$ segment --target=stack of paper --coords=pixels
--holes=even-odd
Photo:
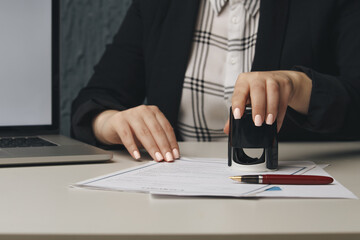
[[[98,189],[120,191],[132,191],[166,195],[191,196],[216,196],[239,197],[291,197],[314,198],[358,198],[352,193],[335,180],[332,184],[326,185],[283,185],[249,184],[239,183],[232,180],[228,177],[238,175],[246,175],[250,172],[241,172],[227,166],[227,160],[223,159],[195,158],[191,159],[187,158],[182,158],[172,163],[163,163],[152,162],[133,168],[120,171],[103,176],[77,183],[73,186],[94,189]],[[266,172],[266,174],[300,174],[330,176],[321,167],[317,166],[312,162],[301,161],[297,162],[292,161],[290,162],[280,162],[278,171],[271,172]],[[259,172],[254,174],[265,174]]]

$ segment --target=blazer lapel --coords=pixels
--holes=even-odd
[[[150,78],[151,85],[149,86],[148,97],[148,103],[153,104],[158,106],[168,119],[172,126],[176,129],[178,114],[182,91],[184,76],[191,51],[192,41],[199,8],[199,0],[183,0],[181,1],[171,1],[166,18],[163,23],[162,30],[163,34],[159,37],[159,46],[161,46],[157,51],[152,64],[153,68]]]
[[[260,71],[279,70],[283,44],[286,30],[288,14],[288,10],[289,0],[262,0],[260,6],[260,16],[259,23],[257,40],[254,59],[252,67],[252,71]]]

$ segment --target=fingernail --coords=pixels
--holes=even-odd
[[[172,154],[169,152],[168,151],[165,155],[166,161],[173,161],[174,160]]]
[[[175,159],[179,159],[180,157],[179,151],[178,151],[175,147],[172,151]]]
[[[134,159],[139,159],[140,157],[140,153],[139,152],[135,150],[133,153],[133,156],[136,158]]]
[[[256,115],[255,118],[255,126],[259,126],[258,127],[262,125],[262,119],[260,115]]]
[[[241,113],[239,108],[235,108],[234,113],[233,112],[234,116],[235,119],[240,119],[241,117]]]
[[[274,116],[272,114],[268,114],[268,115],[266,119],[266,124],[270,125],[273,124],[274,120]]]
[[[157,161],[162,161],[164,159],[162,155],[160,154],[162,153],[156,152],[155,155]]]

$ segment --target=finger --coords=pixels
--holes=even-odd
[[[171,125],[163,113],[157,108],[155,111],[155,115],[158,121],[164,130],[166,136],[169,144],[172,151],[172,154],[175,160],[180,158],[180,151],[178,143],[173,129]]]
[[[141,157],[140,152],[134,139],[133,133],[130,127],[126,121],[122,121],[117,124],[116,123],[115,130],[122,143],[130,154],[134,159],[138,159]]]
[[[225,125],[223,130],[225,134],[227,134],[228,136],[229,132],[229,119],[228,119]]]
[[[144,121],[148,128],[151,132],[151,134],[162,154],[165,158],[165,160],[169,162],[174,160],[174,159],[170,145],[166,134],[163,128],[159,122],[157,118],[155,113],[151,112],[152,117],[150,118],[146,118],[146,121]]]
[[[250,92],[250,87],[245,74],[240,74],[236,82],[232,98],[232,108],[233,114],[235,119],[240,119],[244,113],[245,111],[245,106],[248,101]]]
[[[261,79],[253,79],[250,85],[250,94],[252,110],[252,115],[255,126],[261,126],[264,120],[265,111],[266,105],[266,85],[265,81],[261,81]]]
[[[161,152],[154,139],[150,130],[142,118],[135,118],[137,119],[132,119],[132,120],[129,124],[133,132],[135,133],[136,137],[141,143],[150,155],[154,160],[159,162],[164,160],[163,154],[161,154]]]
[[[277,117],[279,106],[280,93],[279,89],[279,85],[276,81],[270,80],[266,82],[266,110],[265,121],[267,125],[272,125],[275,120]]]
[[[280,96],[279,109],[277,121],[277,131],[279,132],[283,123],[286,113],[288,105],[288,103],[290,95],[290,89],[283,87],[280,91]]]

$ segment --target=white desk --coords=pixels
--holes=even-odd
[[[48,239],[201,239],[292,239],[328,239],[360,239],[360,200],[338,199],[257,199],[170,197],[153,197],[148,194],[71,189],[67,186],[73,183],[100,175],[141,164],[132,160],[124,153],[118,153],[113,163],[99,164],[9,168],[0,168],[0,239]],[[340,182],[360,198],[360,142],[336,143],[279,144],[279,160],[311,160],[317,163],[328,163],[332,165],[325,169]],[[180,143],[181,151],[183,156],[198,156],[227,157],[227,143]]]

